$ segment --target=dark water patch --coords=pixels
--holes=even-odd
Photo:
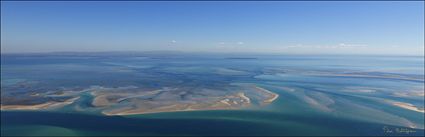
[[[155,135],[304,135],[309,134],[330,135],[335,134],[364,135],[384,135],[382,129],[384,125],[347,120],[342,120],[324,116],[315,116],[315,117],[291,115],[278,113],[260,112],[241,112],[236,113],[232,111],[227,111],[187,112],[182,112],[179,114],[188,115],[212,115],[217,117],[224,116],[238,115],[242,117],[253,119],[262,119],[263,122],[221,119],[212,117],[208,118],[175,118],[168,116],[165,118],[158,118],[141,117],[101,116],[70,113],[36,112],[24,112],[2,111],[2,115],[1,120],[2,130],[6,130],[8,126],[31,125],[45,125],[81,131],[94,131],[89,134],[102,135],[108,135],[108,133],[118,133],[132,135],[144,135],[148,134]],[[334,130],[334,132],[322,132],[313,130],[316,125],[319,128],[324,128],[330,130]],[[306,126],[302,129],[295,125],[291,125],[290,122],[304,123]],[[415,130],[414,135],[423,135],[423,130]],[[275,122],[264,122],[264,119],[272,120]],[[173,114],[179,115],[177,112]],[[7,135],[8,133],[1,134]],[[150,114],[151,116],[156,114]]]
[[[113,133],[132,134],[138,134],[142,135],[147,133],[151,134],[166,135],[230,135],[267,135],[273,128],[267,125],[258,123],[234,121],[213,119],[209,120],[195,119],[158,119],[136,118],[128,118],[117,116],[100,116],[66,113],[38,112],[1,112],[2,114],[1,121],[2,129],[6,129],[8,125],[45,125],[85,131],[97,131],[99,135],[107,135],[109,131]],[[8,133],[1,133],[6,135]]]

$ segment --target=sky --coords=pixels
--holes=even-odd
[[[7,2],[1,1],[1,53],[42,52],[74,51],[79,52],[126,51],[169,51],[202,52],[253,53],[310,54],[359,54],[394,55],[424,55],[424,1],[408,2],[374,2],[370,1],[362,2],[287,2],[283,1],[267,2],[190,2],[186,1],[162,2],[125,2],[99,1],[85,2],[81,1],[55,2]]]

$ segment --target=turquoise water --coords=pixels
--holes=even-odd
[[[22,55],[2,55],[1,70],[2,98],[11,96],[16,97],[26,95],[30,92],[43,93],[60,90],[71,90],[82,91],[78,100],[71,104],[60,108],[32,111],[1,111],[1,135],[402,135],[424,135],[424,113],[395,106],[390,102],[401,102],[411,104],[418,108],[424,108],[424,57],[361,56],[280,56],[246,55],[236,56],[248,58],[230,58],[236,55],[151,55],[129,56],[66,56],[40,55],[36,56]],[[153,88],[186,86],[201,87],[213,87],[225,85],[232,83],[252,83],[278,94],[279,98],[267,106],[256,106],[244,108],[237,110],[221,110],[173,112],[120,116],[105,116],[100,113],[100,109],[92,106],[91,102],[93,98],[88,91],[82,90],[92,86],[113,87],[140,86]],[[395,132],[396,129],[404,129],[412,132]],[[390,134],[385,129],[395,130]]]

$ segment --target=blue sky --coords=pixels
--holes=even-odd
[[[16,52],[88,51],[144,51],[163,50],[201,52],[249,52],[295,54],[386,54],[409,55],[424,55],[424,2],[110,2],[102,2],[2,2],[1,9],[1,53]]]

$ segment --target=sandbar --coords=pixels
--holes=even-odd
[[[419,108],[414,105],[409,103],[399,102],[393,102],[392,104],[399,107],[410,110],[418,112],[425,113],[425,112],[424,108]]]
[[[32,110],[47,109],[51,108],[62,107],[66,105],[68,105],[72,103],[80,97],[76,97],[60,102],[51,101],[40,104],[30,105],[5,105],[1,104],[1,110]]]

